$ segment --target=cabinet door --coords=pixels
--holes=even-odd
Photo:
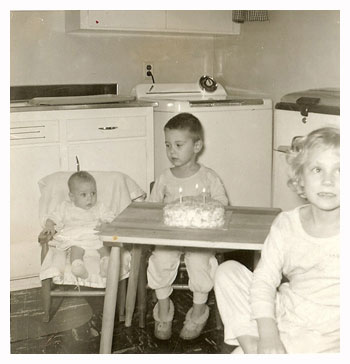
[[[10,155],[10,214],[11,266],[11,279],[18,279],[24,277],[37,276],[40,270],[40,247],[37,241],[38,235],[41,229],[38,214],[40,192],[38,186],[38,181],[45,176],[60,169],[60,149],[58,144],[39,144],[34,145],[21,145],[11,146]]]
[[[152,177],[147,175],[148,163],[153,163],[153,157],[150,162],[151,157],[147,157],[147,148],[145,139],[121,139],[117,140],[109,140],[74,143],[69,143],[68,148],[68,162],[70,170],[76,170],[76,156],[78,157],[81,170],[96,171],[118,171],[126,174],[133,178],[144,191],[148,192],[148,187]]]
[[[232,21],[232,10],[128,10],[109,10],[105,11],[99,10],[85,10],[79,11],[75,10],[65,11],[65,26],[67,32],[85,30],[102,30],[136,32],[146,32],[172,33],[203,34],[207,35],[224,34],[240,34],[240,25]]]
[[[239,25],[237,30],[234,23],[232,20],[232,11],[226,10],[171,10],[167,12],[167,29],[182,32],[206,33],[211,34],[239,34]]]
[[[87,25],[89,29],[134,30],[165,30],[166,24],[166,16],[164,10],[122,10],[112,11],[90,10],[81,12],[81,17],[87,17]]]

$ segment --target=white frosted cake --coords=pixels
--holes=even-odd
[[[224,224],[225,210],[223,205],[218,201],[207,198],[205,204],[202,199],[197,197],[189,198],[185,197],[181,203],[177,200],[166,205],[163,210],[164,225],[170,226],[188,228],[221,228]]]

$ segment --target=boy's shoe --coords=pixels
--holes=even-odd
[[[155,337],[161,340],[169,340],[172,334],[172,322],[174,315],[174,306],[172,301],[170,299],[170,309],[166,321],[160,321],[159,317],[158,306],[158,302],[155,306],[153,310],[153,315],[155,322],[155,326],[154,333]]]
[[[180,333],[180,338],[181,338],[185,340],[191,340],[196,338],[199,337],[203,329],[207,322],[209,315],[209,307],[206,305],[205,311],[201,317],[200,317],[195,321],[191,318],[193,307],[187,312],[186,317],[183,328],[182,329]]]
[[[75,259],[71,264],[71,270],[74,275],[82,279],[87,279],[88,277],[88,272],[85,267],[84,262],[80,259]]]

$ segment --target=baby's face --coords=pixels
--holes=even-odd
[[[92,182],[79,182],[75,181],[73,184],[72,189],[69,194],[70,198],[74,205],[80,208],[87,210],[94,206],[97,200],[97,193],[96,184]]]

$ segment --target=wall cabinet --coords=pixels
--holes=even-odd
[[[167,28],[169,31],[184,32],[189,32],[205,34],[218,34],[216,35],[224,34],[239,34],[239,24],[232,22],[232,11],[224,10],[173,10],[171,11],[167,11]]]
[[[100,171],[119,171],[127,174],[131,177],[148,193],[150,184],[154,179],[153,111],[152,107],[137,107],[135,108],[114,108],[102,109],[19,112],[11,113],[11,123],[10,127],[11,139],[11,237],[11,289],[18,289],[29,288],[40,284],[38,276],[40,268],[40,247],[36,239],[41,229],[38,217],[38,205],[40,194],[37,181],[49,174],[61,170],[76,171],[76,156],[79,161],[81,170]]]
[[[232,10],[130,10],[111,10],[107,11],[97,10],[87,10],[77,11],[66,11],[66,32],[89,30],[102,30],[107,31],[130,32],[168,33],[177,34],[182,33],[200,35],[231,35],[240,33],[240,25],[232,21]]]

